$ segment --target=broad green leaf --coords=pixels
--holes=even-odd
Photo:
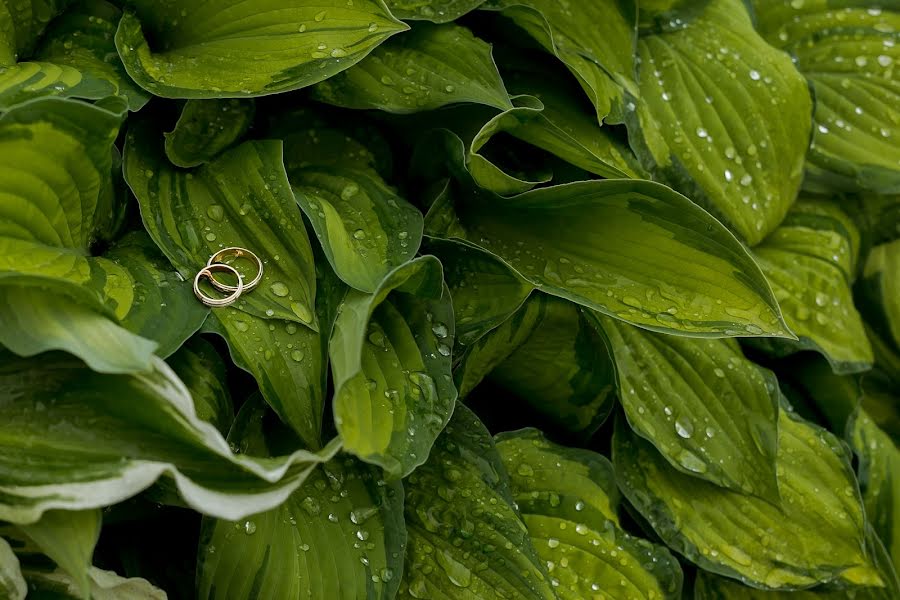
[[[451,355],[454,337],[454,321],[449,293],[443,281],[441,266],[437,258],[426,256],[412,261],[390,273],[373,294],[350,290],[339,309],[329,347],[335,391],[334,402],[335,423],[343,441],[344,449],[371,463],[382,466],[391,477],[405,476],[424,462],[435,439],[450,419],[457,393],[451,378]]]
[[[449,200],[433,206],[426,220],[426,233],[441,238],[448,230],[497,255],[540,290],[652,330],[696,336],[790,336],[766,280],[744,246],[716,220],[685,197],[660,184],[639,180],[603,180],[568,184],[535,190],[508,199],[474,191],[451,207]]]
[[[0,593],[10,600],[24,600],[27,592],[27,585],[21,572],[19,561],[7,541],[0,537]]]
[[[129,5],[135,11],[124,14],[114,39],[129,75],[140,85],[155,95],[171,98],[213,98],[266,95],[305,87],[323,80],[355,64],[391,35],[409,28],[394,18],[380,0],[356,0],[352,5],[343,0],[323,0],[315,4],[297,0],[284,2],[236,3],[226,0],[207,2],[197,0],[161,5],[153,0],[130,0]]]
[[[738,493],[677,471],[648,443],[630,432],[623,421],[618,421],[613,443],[613,459],[619,485],[625,495],[667,545],[707,571],[738,579],[749,585],[763,589],[784,590],[802,588],[833,580],[852,572],[857,583],[863,585],[883,585],[865,548],[865,533],[863,509],[845,447],[833,435],[782,410],[779,420],[777,470],[781,502],[779,506],[752,496]]]
[[[124,158],[125,178],[140,203],[143,222],[152,238],[185,279],[191,280],[212,254],[223,248],[237,246],[249,249],[261,258],[265,266],[264,278],[256,290],[241,297],[235,306],[252,316],[294,321],[317,329],[314,311],[315,285],[312,251],[284,169],[281,142],[273,140],[246,142],[193,171],[176,170],[164,157],[161,137],[152,128],[152,123],[145,121],[131,128],[127,135]],[[242,260],[239,265],[250,272],[257,267]]]
[[[200,337],[194,337],[185,344],[173,355],[168,359],[168,363],[178,377],[189,391],[193,400],[196,413],[199,418],[212,424],[222,435],[227,434],[234,420],[234,410],[227,382],[227,372],[225,363],[211,344]]]
[[[861,317],[854,305],[850,287],[858,248],[858,234],[851,223],[837,213],[817,213],[815,204],[799,202],[781,226],[752,251],[772,287],[788,325],[799,337],[799,342],[775,341],[759,341],[761,345],[782,356],[800,350],[816,350],[826,357],[837,373],[852,373],[868,369],[873,361],[872,349],[867,339]]]
[[[348,108],[361,109],[378,109],[395,113],[405,113],[429,110],[456,103],[478,103],[504,110],[512,106],[502,80],[492,57],[490,45],[476,37],[467,28],[452,24],[441,25],[419,24],[406,34],[395,37],[380,46],[357,65],[324,81],[313,88],[313,97],[321,101]]]
[[[24,533],[73,580],[81,598],[90,598],[90,571],[95,546],[99,538],[102,518],[99,509],[78,511],[65,511],[53,510],[45,512],[37,522],[19,526]]]
[[[0,7],[0,67],[15,63],[18,58],[27,56],[31,53],[38,38],[48,23],[58,14],[64,10],[71,0],[4,0]]]
[[[526,302],[542,304],[540,319],[525,340],[512,351],[490,374],[491,379],[524,400],[550,422],[572,432],[589,436],[605,421],[615,404],[615,365],[603,339],[581,313],[578,307],[570,302],[541,294],[535,294]]]
[[[399,18],[409,20],[422,20],[443,23],[455,20],[465,14],[481,5],[486,0],[386,0],[386,4],[393,14]]]
[[[658,176],[697,201],[729,225],[744,240],[755,245],[779,224],[794,200],[801,183],[805,153],[809,141],[811,102],[805,81],[785,54],[771,47],[755,33],[750,16],[741,0],[712,0],[702,14],[681,29],[641,37],[638,46],[641,101],[630,119],[639,157]]]
[[[556,600],[556,596],[522,521],[513,506],[514,501],[506,471],[489,433],[474,414],[462,404],[458,404],[452,419],[436,442],[428,462],[416,470],[405,482],[406,497],[405,506],[408,541],[404,577],[398,598],[496,599],[523,598],[538,600]]]
[[[675,599],[681,597],[682,571],[677,561],[665,548],[625,533],[619,525],[617,511],[619,498],[612,466],[606,458],[590,451],[560,446],[549,441],[537,430],[530,429],[497,435],[497,449],[509,474],[512,493],[539,558],[544,560],[559,600],[581,600],[587,598],[616,598]]]
[[[103,0],[81,0],[50,24],[42,38],[42,42],[28,62],[21,62],[0,71],[0,111],[33,97],[50,95],[91,99],[98,99],[113,95],[122,96],[126,101],[129,109],[136,111],[143,107],[150,96],[130,80],[116,52],[113,36],[122,13],[117,7]]]
[[[639,26],[641,31],[651,31],[655,32],[673,30],[683,27],[693,19],[700,15],[710,0],[640,0],[639,5]]]
[[[671,465],[683,472],[735,491],[757,496],[775,504],[779,503],[779,489],[776,480],[776,461],[779,394],[775,378],[744,357],[737,345],[729,340],[693,339],[649,332],[618,321],[593,314],[596,321],[610,343],[618,375],[619,397],[631,428],[654,445]]]
[[[851,213],[858,221],[863,234],[869,244],[876,245],[896,239],[900,236],[900,194],[884,195],[869,193],[864,193],[856,196],[857,202],[855,208]]]
[[[452,298],[456,331],[456,343],[469,346],[503,322],[519,308],[534,288],[494,255],[461,241],[432,238],[427,241],[426,250],[439,258],[444,271],[444,276]]]
[[[165,152],[168,159],[177,166],[187,168],[193,167],[209,162],[240,139],[251,125],[256,107],[252,100],[224,99],[222,100],[188,100],[184,105],[174,130],[165,134]]]
[[[884,337],[892,342],[894,349],[900,350],[900,239],[892,242],[880,245],[872,249],[867,260],[863,274],[863,284],[869,302],[875,307],[871,312],[878,317],[873,324],[878,326],[879,333]]]
[[[298,487],[314,466],[331,458],[339,446],[334,443],[318,454],[300,451],[273,459],[234,455],[214,427],[198,418],[188,391],[164,362],[154,359],[152,372],[129,375],[103,375],[92,372],[70,357],[47,355],[38,363],[6,357],[0,370],[0,387],[4,400],[0,405],[0,519],[21,524],[34,523],[49,509],[82,510],[114,504],[141,492],[165,475],[171,478],[186,505],[205,514],[233,520],[277,506]]]
[[[403,518],[403,488],[400,482],[386,483],[380,478],[380,470],[350,457],[337,457],[313,471],[302,486],[278,507],[237,522],[211,519],[204,520],[199,558],[198,598],[235,600],[266,598],[390,599],[395,595],[402,571],[406,534]],[[241,440],[230,435],[229,441],[256,454],[267,454],[267,440],[276,445],[286,441],[278,431],[264,431],[263,406],[258,401],[242,409],[237,427]]]
[[[90,597],[94,600],[167,600],[167,594],[143,578],[124,578],[113,572],[93,567],[89,570],[90,584]],[[64,571],[56,570],[51,572],[39,571],[29,573],[28,582],[35,598],[44,598],[56,600],[81,600],[76,584]]]
[[[785,0],[753,0],[759,29],[768,42],[790,54],[798,68],[808,79],[816,100],[815,105],[813,137],[807,161],[807,188],[830,193],[841,188],[851,191],[859,189],[896,193],[900,190],[900,85],[895,73],[900,54],[896,31],[900,30],[900,7],[895,3],[885,3],[884,9],[858,2],[835,3],[824,0],[808,0],[802,3]]]
[[[548,51],[561,60],[577,79],[594,106],[598,121],[622,122],[628,95],[637,95],[637,87],[632,77],[634,70],[635,15],[613,0],[562,3],[555,0],[491,0],[483,7],[492,10],[499,10]]]

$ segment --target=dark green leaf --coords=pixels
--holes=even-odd
[[[872,307],[873,324],[877,324],[879,334],[889,340],[896,352],[900,350],[900,239],[892,242],[880,245],[872,249],[867,260],[863,274],[863,283],[867,298]]]
[[[165,153],[169,160],[177,166],[186,168],[200,165],[213,160],[216,156],[239,140],[251,125],[254,115],[255,107],[252,100],[227,99],[225,100],[188,100],[185,104],[173,131],[165,133]]]
[[[30,54],[40,35],[48,23],[58,14],[64,10],[71,0],[5,0],[0,7],[0,67],[15,63],[19,57],[25,57]]]
[[[400,18],[410,20],[423,20],[441,23],[452,21],[481,5],[486,0],[386,0],[387,5],[393,14]]]
[[[199,337],[194,337],[183,346],[167,361],[173,370],[189,391],[193,400],[196,413],[199,418],[214,425],[219,432],[225,435],[231,427],[234,419],[234,410],[227,383],[227,372],[225,363],[211,344]]]

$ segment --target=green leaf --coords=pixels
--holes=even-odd
[[[652,330],[696,336],[772,335],[789,337],[769,286],[746,249],[715,219],[681,195],[660,184],[639,180],[603,180],[568,184],[536,190],[507,199],[474,191],[451,207],[448,198],[433,207],[426,219],[426,233],[440,238],[452,230],[452,237],[463,237],[501,258],[540,290]]]
[[[355,64],[391,35],[409,28],[394,18],[380,0],[357,0],[350,6],[343,0],[326,0],[314,6],[306,2],[234,4],[226,0],[160,5],[152,0],[134,0],[129,3],[134,12],[124,13],[115,37],[116,44],[129,75],[140,85],[155,95],[170,98],[214,98],[265,95],[297,89],[319,82]]]
[[[801,4],[780,0],[754,0],[759,30],[768,42],[790,54],[798,68],[808,79],[816,100],[812,141],[807,159],[807,188],[830,193],[838,189],[852,191],[863,189],[896,194],[900,189],[900,85],[894,71],[900,59],[900,46],[896,45],[896,32],[900,27],[900,13],[893,2],[884,8],[870,8],[860,3],[845,3],[840,10],[827,0],[809,0]]]
[[[8,543],[0,536],[0,593],[10,600],[24,600],[27,592],[27,585],[24,578],[21,573],[19,561]]]
[[[415,471],[405,483],[406,494],[405,509],[408,539],[404,580],[401,584],[399,598],[483,598],[487,600],[518,598],[556,600],[556,596],[539,558],[532,545],[525,527],[513,506],[514,501],[504,465],[488,432],[474,414],[462,404],[458,404],[452,419],[436,442],[428,462]]]
[[[380,470],[349,457],[337,457],[312,471],[303,485],[278,507],[237,522],[207,519],[203,522],[198,572],[199,599],[296,598],[304,597],[354,600],[358,598],[387,599],[394,598],[402,571],[406,533],[403,521],[403,491],[401,482],[387,483],[380,479]],[[251,402],[242,409],[236,430],[240,432],[240,439],[230,436],[230,442],[256,453],[265,453],[267,440],[277,445],[285,443],[282,431],[264,431],[264,404]]]
[[[162,138],[154,131],[152,122],[144,121],[128,130],[124,158],[124,177],[140,203],[143,222],[155,242],[184,278],[191,280],[212,254],[223,248],[239,246],[253,251],[265,264],[264,277],[258,288],[242,297],[235,306],[252,316],[294,321],[317,329],[313,306],[315,295],[314,263],[309,240],[284,170],[281,142],[273,140],[246,142],[193,171],[176,170],[165,158],[162,148]],[[251,261],[247,267],[242,260],[240,266],[251,270],[257,268]]]
[[[0,67],[15,63],[18,58],[30,55],[38,38],[48,23],[58,14],[64,10],[71,0],[5,0],[0,7]]]
[[[113,36],[122,12],[117,7],[103,0],[82,0],[52,22],[42,37],[42,41],[29,62],[21,62],[0,71],[0,111],[33,97],[49,95],[90,99],[98,99],[113,95],[120,96],[125,99],[130,110],[136,111],[143,108],[150,96],[130,80],[116,52]]]
[[[225,435],[231,427],[234,420],[234,410],[227,382],[227,372],[225,363],[211,344],[198,336],[191,339],[169,358],[168,364],[189,391],[193,400],[196,413],[199,418],[214,425],[219,432]]]
[[[624,597],[675,599],[681,597],[682,573],[678,562],[665,548],[625,533],[619,525],[617,513],[619,499],[612,466],[606,458],[590,451],[560,446],[549,441],[537,430],[528,429],[496,436],[497,448],[509,473],[512,492],[539,558],[544,560],[559,600],[571,600],[607,596],[613,598]]]
[[[90,597],[94,600],[166,600],[168,596],[165,592],[155,587],[147,580],[140,578],[124,578],[111,571],[106,571],[92,566],[89,572],[90,582]],[[80,599],[77,587],[70,577],[64,572],[58,570],[50,572],[29,572],[28,582],[35,598],[43,598],[57,600]]]
[[[561,60],[577,79],[594,106],[598,121],[622,122],[627,95],[637,95],[637,87],[633,81],[635,28],[634,13],[628,15],[620,4],[612,0],[563,4],[554,0],[491,0],[483,8],[501,11],[546,50]]]
[[[482,4],[486,0],[386,0],[386,4],[393,14],[399,18],[409,20],[422,20],[443,23],[453,21]]]
[[[527,302],[540,304],[540,318],[525,340],[513,350],[505,360],[492,370],[490,378],[528,403],[549,422],[575,433],[588,436],[595,432],[609,415],[615,404],[615,366],[604,341],[581,313],[577,306],[567,301],[541,294],[533,294]]]
[[[876,246],[871,250],[864,269],[862,285],[873,312],[873,325],[876,325],[881,335],[890,340],[895,351],[900,351],[900,240]]]
[[[779,503],[779,489],[776,480],[777,427],[779,397],[775,378],[745,358],[736,344],[728,340],[706,340],[655,334],[594,313],[593,317],[610,343],[618,375],[619,397],[631,428],[654,445],[672,466],[683,472],[735,491],[757,496],[775,504]]]
[[[806,587],[833,580],[851,571],[860,584],[883,585],[865,549],[864,514],[845,447],[833,435],[782,410],[779,420],[777,468],[781,498],[780,507],[750,495],[743,495],[673,469],[651,445],[629,431],[624,422],[618,421],[613,444],[613,459],[619,485],[625,495],[667,545],[707,571],[728,576],[760,589],[786,590]]]
[[[225,99],[221,100],[188,100],[184,105],[174,130],[165,134],[165,154],[170,161],[177,166],[187,168],[194,167],[211,161],[220,153],[234,144],[246,133],[252,123],[255,110],[255,106],[252,100]]]
[[[859,235],[843,214],[830,211],[824,214],[824,204],[817,215],[816,205],[799,202],[779,228],[752,252],[772,286],[788,325],[799,337],[799,342],[761,341],[761,345],[777,355],[785,355],[801,350],[814,350],[820,352],[838,373],[852,373],[868,369],[873,361],[872,349],[867,339],[861,317],[854,306],[850,285],[854,274]]]
[[[456,343],[464,345],[471,345],[484,335],[502,323],[520,307],[534,288],[494,255],[461,241],[429,238],[425,250],[437,256],[443,267],[445,279],[453,301],[454,319],[456,326]]]
[[[38,521],[20,526],[23,532],[72,579],[81,598],[90,598],[90,589],[91,585],[89,573],[95,546],[99,538],[102,519],[99,509],[78,511],[65,511],[53,510],[45,512]]]
[[[803,175],[804,158],[809,139],[812,106],[805,81],[785,54],[769,46],[755,31],[742,0],[712,0],[701,15],[680,29],[642,37],[638,45],[641,102],[630,118],[638,155],[659,177],[697,201],[729,225],[743,239],[753,246],[778,226],[795,198]],[[769,118],[774,110],[779,119]]]
[[[333,443],[318,454],[300,451],[274,459],[234,455],[214,427],[198,418],[187,389],[161,359],[154,359],[152,372],[130,375],[103,375],[91,372],[70,357],[50,355],[37,362],[5,358],[0,369],[0,386],[6,399],[0,406],[0,519],[21,524],[35,523],[49,509],[82,510],[110,505],[137,494],[167,474],[188,506],[205,514],[233,520],[277,506],[296,489],[316,464],[329,460],[339,447]]]
[[[381,466],[393,477],[405,476],[424,462],[435,439],[450,419],[457,394],[451,378],[451,352],[454,336],[454,322],[449,293],[443,281],[441,266],[436,258],[427,256],[416,259],[393,271],[372,295],[350,290],[339,309],[329,347],[335,391],[334,402],[335,422],[343,440],[344,448],[368,462]]]
[[[357,65],[324,81],[313,88],[313,98],[338,106],[357,109],[378,109],[395,113],[406,113],[430,110],[454,103],[478,103],[504,110],[511,107],[510,100],[492,57],[490,45],[473,35],[467,28],[452,24],[440,25],[422,24],[414,27],[411,32],[393,38],[380,46]]]

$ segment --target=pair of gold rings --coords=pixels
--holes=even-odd
[[[226,307],[236,302],[241,295],[254,289],[262,280],[264,267],[262,262],[258,256],[249,250],[238,247],[229,247],[218,251],[210,257],[205,267],[200,270],[194,278],[193,289],[196,297],[205,305],[211,307]],[[247,258],[256,262],[257,268],[257,274],[249,283],[245,284],[242,275],[232,266],[223,262],[223,259],[230,256],[237,258]],[[216,298],[208,296],[199,287],[200,281],[205,277],[216,290],[229,294],[223,298]],[[219,281],[214,277],[214,272],[228,272],[237,278],[237,285],[232,286]]]

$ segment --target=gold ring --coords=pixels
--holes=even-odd
[[[256,254],[246,249],[238,247],[230,247],[219,250],[211,256],[207,263],[207,267],[211,267],[216,264],[222,264],[221,259],[230,253],[236,257],[250,257],[257,262],[258,272],[254,278],[242,288],[244,292],[248,292],[255,288],[262,280],[264,267],[262,262]],[[218,291],[225,292],[237,292],[238,286],[227,285],[220,282],[210,275],[209,279],[211,283]]]
[[[232,266],[222,263],[216,263],[205,267],[198,272],[195,277],[193,283],[193,289],[196,296],[204,305],[211,307],[225,307],[231,305],[238,299],[245,289],[242,278],[238,271]],[[212,274],[213,271],[225,271],[230,272],[237,277],[238,285],[234,287],[234,292],[224,298],[218,299],[207,296],[200,288],[199,285],[201,278],[206,277],[215,286],[215,280]]]

